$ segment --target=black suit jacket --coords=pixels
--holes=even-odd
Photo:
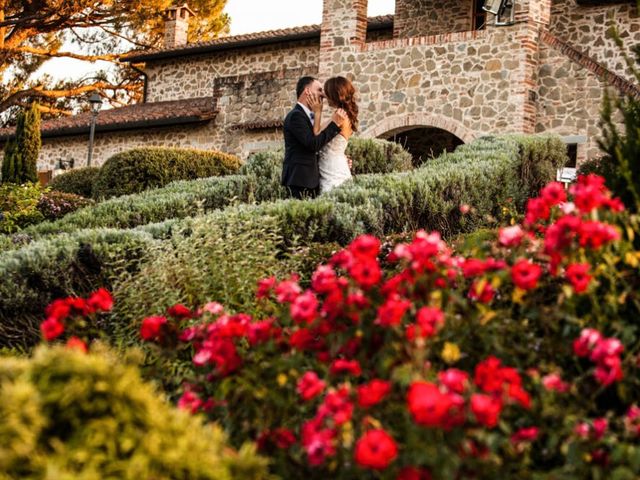
[[[284,122],[285,155],[282,176],[282,185],[313,189],[319,187],[318,151],[335,137],[341,130],[333,121],[316,137],[313,132],[313,127],[309,118],[301,106],[297,104],[287,115]]]

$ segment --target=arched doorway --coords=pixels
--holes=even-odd
[[[412,113],[414,114],[398,114],[388,116],[366,128],[362,134],[363,138],[379,138],[398,142],[410,151],[414,159],[414,163],[418,165],[447,151],[451,151],[460,145],[472,142],[478,136],[476,132],[467,127],[463,123],[442,115],[436,114]]]
[[[407,127],[393,131],[388,132],[379,136],[379,138],[395,142],[403,146],[412,156],[414,166],[419,166],[431,159],[439,156],[445,152],[452,152],[460,145],[464,144],[464,141],[449,131],[440,128],[428,126],[417,126],[415,127]]]

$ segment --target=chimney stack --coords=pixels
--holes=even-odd
[[[165,28],[164,47],[168,49],[179,47],[187,44],[187,38],[189,22],[189,18],[196,15],[188,6],[185,2],[182,6],[174,6],[167,10],[167,14],[165,22]]]

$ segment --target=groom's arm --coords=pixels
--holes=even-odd
[[[304,112],[298,111],[293,114],[290,119],[290,131],[303,146],[307,149],[316,152],[318,151],[338,134],[340,130],[336,123],[332,121],[325,129],[316,136],[310,127]]]

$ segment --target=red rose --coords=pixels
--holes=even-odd
[[[286,428],[279,428],[275,430],[271,435],[276,446],[281,449],[287,449],[296,443],[296,438],[293,432]]]
[[[541,190],[540,195],[547,205],[550,207],[566,202],[567,197],[565,189],[563,185],[559,182],[552,182],[548,184]]]
[[[363,467],[378,470],[386,469],[393,460],[397,457],[398,451],[397,445],[393,438],[388,433],[381,429],[368,430],[356,443],[355,448],[355,459],[356,463]]]
[[[43,321],[40,326],[41,331],[46,341],[51,341],[58,337],[64,333],[64,324],[55,317],[50,317]]]
[[[432,480],[431,474],[428,470],[424,469],[419,469],[415,467],[404,467],[399,473],[395,480]]]
[[[538,280],[542,274],[542,268],[539,266],[526,259],[519,259],[512,268],[511,271],[512,280],[517,287],[523,290],[530,290],[536,288]]]
[[[488,428],[492,428],[497,425],[502,408],[502,403],[499,398],[483,394],[474,394],[471,398],[471,409],[479,423],[488,427]]]
[[[113,299],[110,293],[105,288],[101,288],[94,292],[93,292],[87,300],[87,305],[95,311],[100,311],[107,312],[111,310],[113,306]]]
[[[298,296],[292,303],[290,307],[291,318],[297,323],[305,323],[310,324],[316,319],[317,315],[318,302],[314,294],[310,291],[306,291],[306,292]]]
[[[349,274],[358,285],[360,287],[367,290],[378,284],[382,277],[382,272],[377,261],[364,258],[365,259],[357,259],[349,266]]]
[[[375,379],[367,384],[362,385],[357,388],[359,406],[366,408],[372,407],[384,399],[384,397],[391,391],[391,383],[383,380]]]
[[[521,428],[509,438],[512,444],[517,444],[523,442],[530,442],[536,440],[539,434],[539,428],[534,426],[535,427]]]
[[[408,408],[415,422],[421,425],[429,427],[435,427],[442,426],[448,419],[449,410],[453,405],[452,399],[448,394],[443,394],[436,385],[428,382],[420,381],[411,384],[407,396]]]
[[[321,294],[328,293],[338,287],[337,276],[332,266],[326,265],[319,265],[313,275],[312,274],[311,285],[314,291]]]
[[[488,304],[494,298],[495,294],[495,290],[488,281],[484,280],[479,281],[477,280],[472,284],[468,293],[468,297],[472,300],[476,300],[482,303]]]
[[[354,240],[348,247],[349,250],[355,257],[367,259],[375,259],[379,253],[381,244],[379,239],[371,235],[361,235]]]
[[[333,374],[348,373],[354,376],[359,376],[362,371],[359,363],[357,360],[353,360],[337,359],[332,364],[330,368],[330,373]]]
[[[56,299],[47,306],[45,310],[45,315],[49,318],[53,317],[58,320],[63,320],[69,316],[71,307],[67,299]]]
[[[169,307],[167,311],[167,315],[177,319],[184,319],[193,317],[193,312],[183,304],[176,304],[175,306]]]
[[[322,393],[325,387],[325,382],[319,379],[319,378],[315,372],[309,371],[304,374],[300,379],[297,384],[297,392],[299,393],[303,400],[307,401]]]
[[[378,308],[378,314],[375,323],[382,326],[387,327],[396,326],[400,324],[405,313],[411,307],[411,302],[403,299],[397,295],[394,295],[389,298],[386,301],[382,306]]]
[[[532,198],[528,200],[526,207],[525,222],[529,225],[534,224],[540,220],[548,220],[550,213],[550,209],[548,204],[541,198]]]
[[[327,417],[331,418],[335,425],[341,425],[351,420],[354,407],[352,402],[350,400],[350,393],[348,388],[343,387],[336,391],[333,391],[327,394],[322,404],[319,408],[317,417],[323,419]]]
[[[463,393],[468,383],[469,376],[466,372],[453,368],[451,368],[444,371],[438,373],[438,379],[442,385],[446,387],[449,391],[461,394]]]
[[[147,341],[156,340],[160,337],[162,330],[163,326],[167,323],[166,317],[162,316],[153,316],[145,318],[142,322],[140,333],[142,338]]]

